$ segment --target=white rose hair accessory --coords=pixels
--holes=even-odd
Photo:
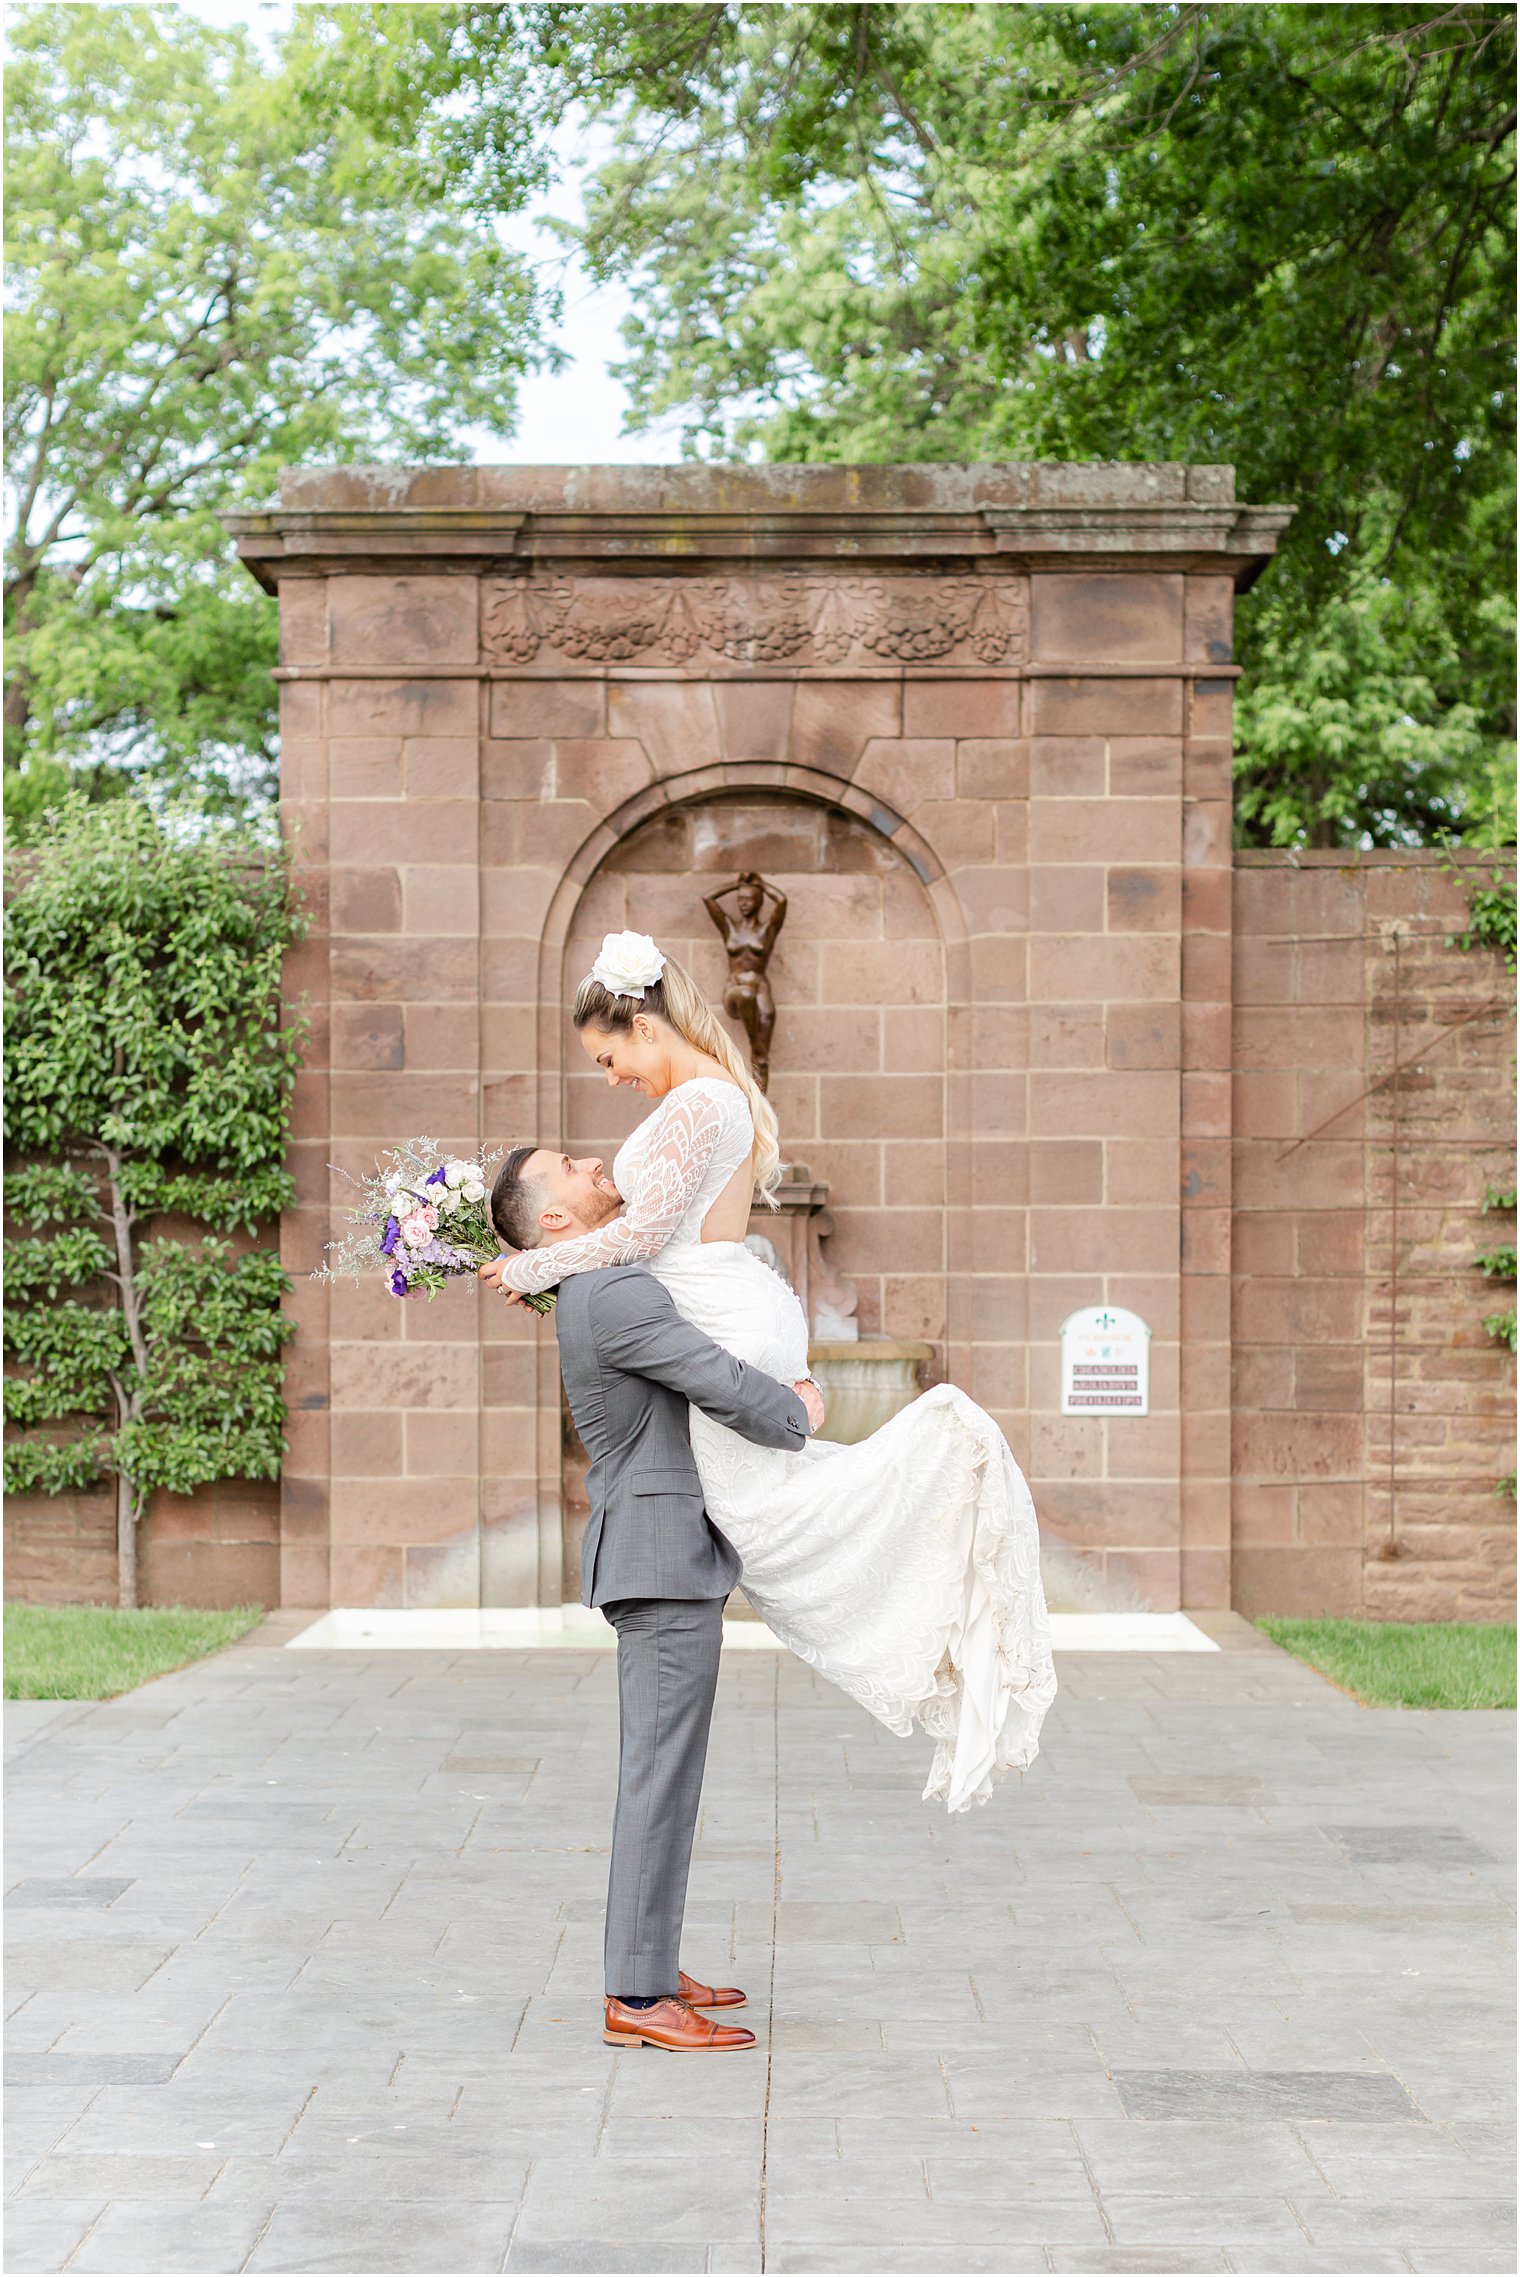
[[[604,935],[599,955],[589,975],[613,996],[641,998],[647,989],[661,978],[666,962],[664,954],[649,936],[630,931]]]

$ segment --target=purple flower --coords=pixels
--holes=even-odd
[[[392,1294],[398,1297],[405,1297],[409,1294],[408,1284],[405,1274],[398,1268],[391,1274],[389,1286]]]
[[[424,1183],[429,1186],[446,1183],[446,1169],[441,1165],[428,1178]]]
[[[380,1246],[382,1254],[389,1256],[393,1254],[398,1240],[400,1231],[399,1222],[395,1216],[388,1217],[385,1233]]]

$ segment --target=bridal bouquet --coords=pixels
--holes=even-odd
[[[407,1141],[383,1157],[374,1174],[353,1181],[360,1198],[348,1214],[348,1232],[325,1252],[331,1260],[316,1276],[322,1280],[358,1279],[380,1272],[391,1295],[402,1299],[424,1293],[431,1300],[452,1280],[475,1275],[479,1266],[498,1259],[502,1251],[489,1216],[488,1189],[491,1161],[444,1156],[433,1141],[423,1138]],[[525,1296],[523,1301],[540,1314],[553,1308],[552,1293]]]

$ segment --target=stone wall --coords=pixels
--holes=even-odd
[[[464,1144],[618,1138],[617,1108],[589,1082],[562,1008],[604,923],[617,911],[688,950],[710,984],[721,969],[699,896],[725,864],[759,865],[794,897],[779,955],[776,1090],[787,1150],[831,1178],[840,1260],[859,1275],[866,1327],[935,1343],[943,1369],[996,1414],[1030,1473],[1047,1529],[1115,1602],[1229,1601],[1228,1220],[1230,619],[1234,586],[1261,568],[1286,511],[1239,506],[1227,468],[950,468],[478,469],[290,476],[278,511],[238,525],[244,558],[281,595],[285,805],[322,918],[290,972],[318,1009],[318,1036],[296,1106],[299,1204],[284,1232],[293,1270],[315,1266],[329,1230],[331,1162],[357,1170],[401,1130]],[[281,1546],[287,1603],[416,1604],[557,1602],[569,1553],[553,1331],[460,1292],[429,1308],[302,1282]],[[1153,1413],[1143,1422],[1059,1418],[1057,1330],[1070,1310],[1103,1299],[1136,1308],[1154,1327]]]
[[[250,1602],[272,1607],[280,1603],[280,1488],[277,1482],[225,1481],[183,1497],[159,1491],[151,1500],[139,1541],[139,1600],[145,1605],[227,1607]],[[7,1598],[38,1604],[115,1603],[117,1592],[115,1494],[8,1497],[5,1518],[5,1591]]]
[[[283,807],[316,920],[287,975],[314,1015],[291,1152],[299,1199],[281,1234],[297,1287],[277,1556],[287,1605],[554,1604],[573,1583],[578,1512],[568,1494],[553,1328],[463,1288],[428,1306],[311,1281],[343,1195],[330,1166],[359,1171],[403,1133],[465,1149],[531,1138],[612,1152],[636,1111],[590,1073],[564,1009],[607,927],[649,928],[716,991],[723,960],[701,900],[720,876],[757,866],[790,897],[774,968],[779,1014],[772,1083],[786,1151],[831,1183],[836,1259],[856,1278],[865,1332],[932,1343],[935,1367],[994,1412],[1029,1473],[1046,1534],[1092,1602],[1418,1612],[1506,1608],[1512,1507],[1497,1500],[1510,1363],[1482,1335],[1476,1204],[1504,1149],[1511,1030],[1486,1010],[1443,1039],[1444,1025],[1504,990],[1492,962],[1442,948],[1462,899],[1433,861],[1231,856],[1232,595],[1265,565],[1286,510],[1238,505],[1228,468],[1014,467],[347,470],[287,477],[279,510],[238,522],[242,556],[281,599]],[[1061,1418],[1057,1332],[1072,1310],[1104,1300],[1134,1308],[1154,1330],[1150,1416]],[[211,1595],[276,1549],[253,1492],[242,1504],[153,1515],[149,1585]],[[83,1505],[54,1507],[20,1542],[22,1576],[102,1570],[110,1545]]]
[[[1513,1298],[1474,1270],[1474,1255],[1512,1236],[1513,1220],[1481,1214],[1485,1188],[1514,1184],[1514,987],[1497,954],[1445,945],[1465,925],[1464,881],[1483,874],[1483,860],[1422,854],[1236,856],[1234,1335],[1234,1598],[1243,1612],[1327,1613],[1405,1620],[1510,1618],[1514,1601],[1514,1503],[1494,1483],[1514,1468],[1514,1360],[1483,1330],[1482,1318]]]

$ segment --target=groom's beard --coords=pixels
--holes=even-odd
[[[622,1197],[615,1189],[607,1190],[598,1188],[576,1212],[582,1231],[588,1232],[594,1230],[618,1214],[624,1206]]]

